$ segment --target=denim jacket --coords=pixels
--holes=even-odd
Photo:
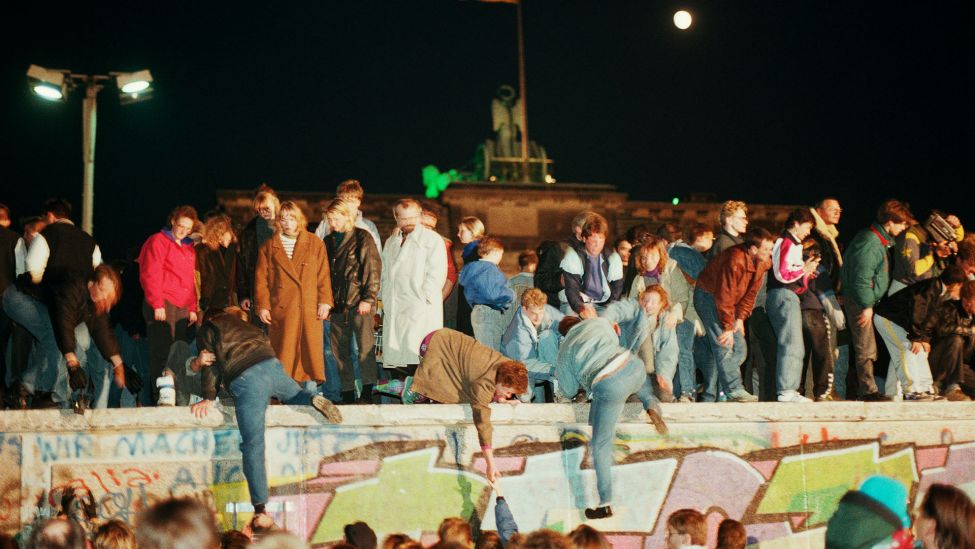
[[[679,352],[675,328],[668,328],[662,323],[656,321],[645,314],[635,299],[626,299],[607,306],[601,316],[620,326],[620,343],[643,360],[648,372],[652,372],[666,365],[671,366],[677,363]]]
[[[559,323],[565,315],[550,305],[545,305],[545,310],[539,332],[531,323],[523,313],[522,307],[518,307],[513,319],[502,336],[501,345],[501,351],[505,356],[523,363],[530,373],[550,375],[557,360],[560,336],[557,330]]]

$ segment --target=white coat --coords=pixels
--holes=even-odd
[[[380,293],[383,309],[383,365],[387,368],[419,363],[419,346],[426,335],[443,327],[442,289],[447,277],[447,256],[443,238],[438,233],[418,225],[403,241],[399,230],[388,238],[384,247]]]

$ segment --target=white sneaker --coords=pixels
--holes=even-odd
[[[812,400],[800,394],[796,391],[786,391],[779,394],[777,398],[778,402],[784,402],[799,403],[812,402]]]

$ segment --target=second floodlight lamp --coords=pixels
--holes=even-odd
[[[151,97],[153,90],[153,77],[148,69],[129,73],[111,73],[116,79],[116,81],[120,96],[120,100],[122,104],[127,104],[142,101]]]

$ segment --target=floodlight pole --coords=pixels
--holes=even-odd
[[[516,2],[517,14],[517,32],[518,54],[519,86],[519,92],[522,110],[521,131],[521,147],[522,181],[527,182],[531,181],[529,169],[529,136],[528,131],[526,69],[523,22],[522,7],[522,2]]]
[[[106,75],[88,75],[72,74],[70,77],[85,84],[85,97],[83,101],[83,174],[82,211],[82,230],[93,236],[94,184],[95,151],[97,120],[97,95],[103,88],[101,82],[111,79]]]
[[[85,90],[86,94],[83,103],[83,184],[82,201],[83,205],[82,222],[82,230],[93,236],[94,181],[95,150],[97,119],[97,95],[100,90],[101,86],[91,81],[87,81]]]

